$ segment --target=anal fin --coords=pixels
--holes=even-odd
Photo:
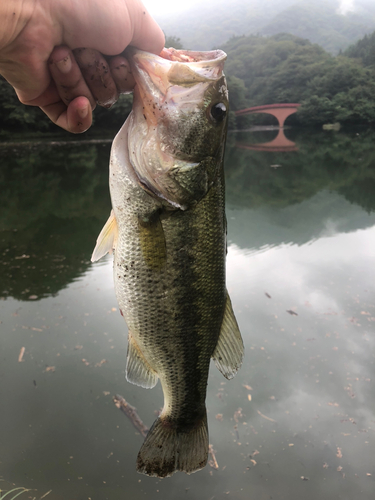
[[[129,331],[128,342],[127,364],[126,371],[126,379],[133,384],[146,388],[153,388],[156,384],[158,380],[157,374],[152,369],[143,355],[139,347]]]
[[[212,358],[220,372],[228,379],[233,378],[240,367],[242,363],[244,354],[244,348],[241,335],[232,307],[228,292],[227,293],[225,309],[220,335]]]

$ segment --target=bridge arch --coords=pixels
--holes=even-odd
[[[240,116],[248,114],[254,114],[267,113],[275,116],[279,123],[279,127],[283,129],[286,118],[297,111],[301,104],[297,103],[285,103],[281,104],[273,104],[267,105],[257,106],[235,111],[235,116]]]

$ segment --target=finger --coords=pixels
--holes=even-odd
[[[154,53],[159,54],[163,48],[165,43],[165,37],[163,32],[157,23],[144,7],[142,3],[138,1],[138,9],[141,9],[141,15],[139,15],[139,10],[138,10],[137,15],[133,13],[134,29],[133,36],[130,44],[142,50]]]
[[[111,107],[116,101],[118,98],[118,94],[116,85],[111,75],[108,63],[101,53],[92,49],[80,48],[73,51],[74,55],[86,82],[96,102],[100,105],[107,108]]]
[[[90,101],[85,97],[81,96],[73,100],[67,107],[64,102],[60,101],[41,107],[44,113],[58,126],[72,133],[81,133],[87,130],[91,126],[92,120],[92,110]]]
[[[130,66],[128,62],[124,57],[120,56],[115,56],[110,59],[109,64],[110,69],[112,77],[115,83],[119,93],[127,93],[133,90],[135,83],[134,77],[133,77]]]
[[[86,83],[79,67],[72,53],[68,47],[60,46],[54,49],[49,59],[49,66],[50,72],[62,101],[68,106],[72,100],[80,96],[86,97],[90,102],[92,109],[96,107],[95,99]]]
[[[129,44],[133,45],[140,49],[159,54],[164,46],[164,35],[161,29],[149,13],[140,0],[112,0],[106,3],[103,9],[103,0],[90,0],[90,2],[84,1],[78,2],[51,2],[51,8],[54,17],[62,22],[65,43],[72,48],[87,47],[93,48],[106,55],[114,55],[122,53]],[[77,11],[75,16],[71,15],[72,3]],[[91,8],[86,8],[89,3]]]

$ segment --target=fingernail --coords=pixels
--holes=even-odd
[[[66,57],[59,61],[55,62],[55,64],[59,70],[61,72],[65,74],[69,72],[71,70],[72,64],[71,59],[69,55],[66,56]]]
[[[85,119],[88,115],[89,111],[89,107],[87,106],[83,108],[77,110],[78,114],[79,115],[81,119]]]

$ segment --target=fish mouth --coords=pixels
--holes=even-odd
[[[212,173],[217,163],[211,154],[194,156],[182,151],[179,128],[180,119],[190,120],[190,116],[202,108],[207,90],[223,77],[223,68],[227,56],[222,50],[216,50],[205,52],[164,49],[157,55],[130,47],[124,52],[130,63],[133,76],[136,82],[129,134],[129,159],[141,186],[145,191],[175,208],[185,210],[203,198],[213,183]]]
[[[224,64],[227,57],[226,53],[221,50],[205,51],[196,51],[178,50],[171,48],[164,48],[158,56],[129,46],[124,55],[128,58],[136,85],[135,93],[139,93],[144,107],[144,115],[150,124],[156,125],[161,109],[154,102],[164,104],[168,91],[173,85],[182,87],[181,92],[177,93],[173,100],[177,105],[184,96],[183,90],[199,83],[206,84],[217,80],[222,76]]]
[[[131,66],[135,71],[133,75],[137,84],[144,85],[145,81],[144,72],[161,91],[171,84],[178,84],[183,85],[196,83],[200,81],[215,80],[220,77],[227,57],[226,53],[221,50],[203,51],[197,51],[177,50],[173,48],[164,48],[158,56],[154,54],[137,49],[133,47],[128,47],[125,52],[125,56],[128,57]]]

